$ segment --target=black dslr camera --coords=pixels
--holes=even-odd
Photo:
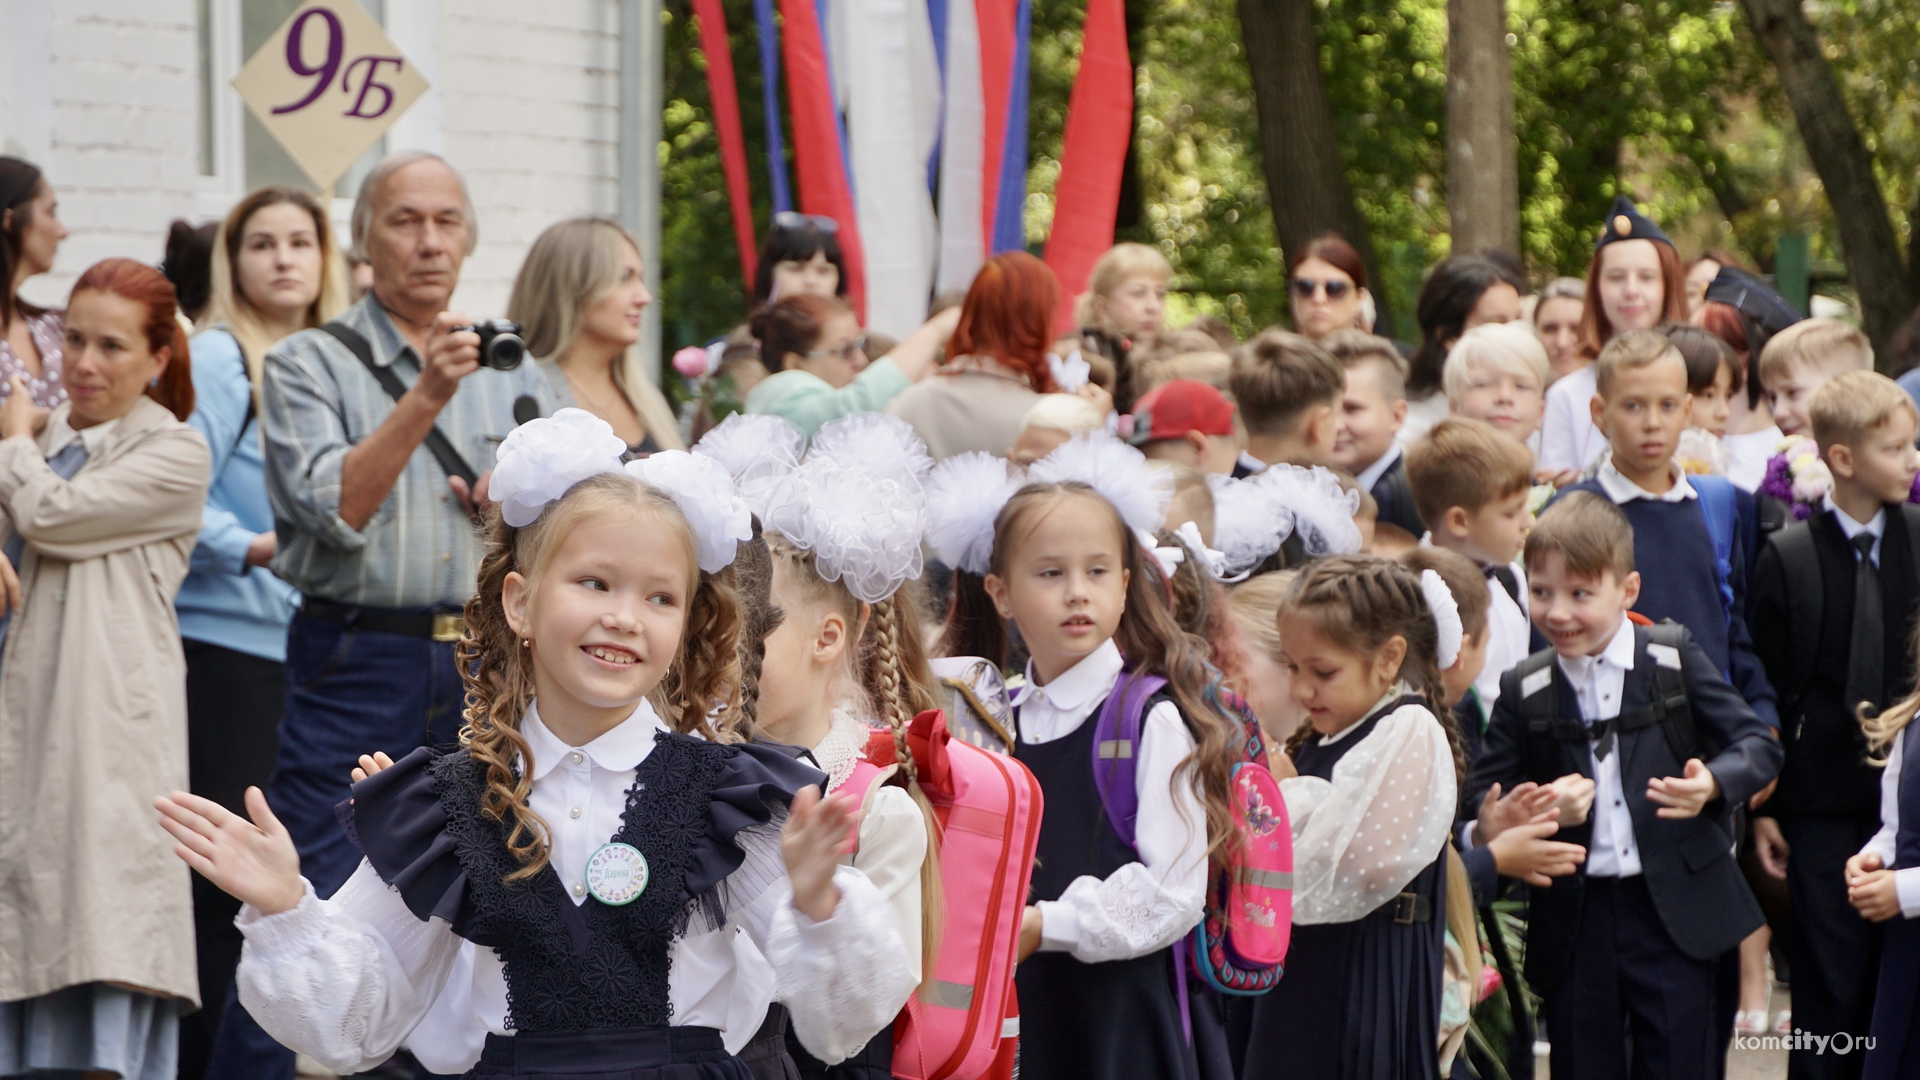
[[[524,361],[526,350],[521,324],[505,319],[493,319],[477,322],[471,326],[451,328],[455,331],[472,331],[480,337],[479,353],[481,365],[495,370],[508,371],[516,369]]]

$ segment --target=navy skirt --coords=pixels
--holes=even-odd
[[[1870,1032],[1872,1047],[1867,1050],[1862,1080],[1920,1080],[1920,1039],[1914,1036],[1920,1028],[1920,921],[1897,916],[1885,924],[1879,975]]]
[[[473,1080],[545,1080],[552,1077],[568,1080],[753,1080],[746,1065],[726,1050],[718,1031],[709,1027],[649,1027],[534,1033],[506,1037],[488,1034],[479,1063],[466,1075]]]

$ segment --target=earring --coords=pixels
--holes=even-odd
[[[531,639],[523,639],[522,646],[523,644],[523,648],[531,648]]]
[[[160,380],[157,375],[151,379],[150,378],[149,387],[158,387]]]

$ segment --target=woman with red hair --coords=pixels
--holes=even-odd
[[[936,375],[908,389],[892,400],[885,411],[908,421],[922,438],[935,462],[959,453],[976,450],[1004,456],[1018,438],[1026,412],[1042,395],[1057,389],[1046,358],[1052,341],[1051,322],[1061,288],[1052,270],[1030,254],[1013,250],[987,259],[970,286],[948,349],[950,359]]]
[[[157,271],[131,259],[108,259],[82,273],[68,301],[61,373],[68,400],[49,412],[36,406],[21,375],[0,410],[0,539],[23,587],[11,596],[0,667],[0,851],[0,1031],[0,1073],[114,1074],[132,1080],[172,1080],[180,1015],[199,1006],[190,884],[166,840],[145,827],[155,798],[188,787],[185,667],[173,604],[198,536],[209,481],[210,453],[201,433],[185,423],[194,399],[187,340],[177,319],[174,287]]]

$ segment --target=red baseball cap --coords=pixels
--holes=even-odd
[[[1135,445],[1153,441],[1182,438],[1190,431],[1197,431],[1210,436],[1229,436],[1234,433],[1233,422],[1234,407],[1214,386],[1194,380],[1181,379],[1168,382],[1150,391],[1135,403],[1132,440]]]

